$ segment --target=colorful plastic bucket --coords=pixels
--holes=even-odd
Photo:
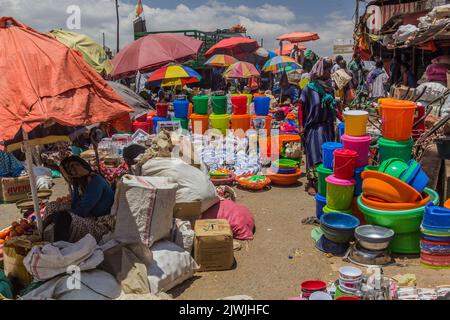
[[[346,123],[342,122],[341,123],[340,122],[338,126],[339,132],[339,136],[342,137],[345,133],[345,124]]]
[[[196,114],[203,115],[207,115],[208,113],[209,100],[209,96],[203,95],[201,96],[195,96],[193,99],[194,109],[194,113]]]
[[[234,96],[231,98],[233,109],[233,111],[232,111],[234,115],[243,115],[248,113],[248,98],[245,96]]]
[[[404,172],[400,178],[403,181],[410,185],[416,190],[420,193],[422,193],[425,188],[428,184],[430,180],[428,176],[426,174],[422,169],[420,165],[420,164],[413,160],[412,159],[409,163],[409,168]]]
[[[327,142],[322,145],[322,148],[323,166],[327,169],[333,170],[334,156],[334,151],[339,149],[343,149],[343,145],[341,143],[333,142]]]
[[[367,136],[367,126],[369,118],[369,114],[367,111],[355,110],[351,110],[349,111],[345,111],[343,115],[345,120],[345,134],[349,136],[353,136],[357,137],[362,136]]]
[[[173,103],[174,108],[175,118],[182,119],[186,119],[188,118],[189,110],[189,101],[187,100],[175,100]]]
[[[370,148],[371,137],[368,135],[360,137],[354,137],[346,135],[343,135],[341,138],[344,148],[358,152],[358,157],[356,165],[358,168],[367,166],[368,164]]]
[[[156,105],[156,109],[157,117],[163,118],[167,118],[168,114],[168,112],[169,104],[165,103],[157,103]]]
[[[410,139],[412,136],[412,132],[414,121],[414,117],[417,107],[414,102],[401,100],[384,100],[381,102],[382,118],[382,134],[385,139],[397,141],[404,141]]]
[[[339,149],[334,151],[334,174],[336,178],[341,179],[352,179],[355,173],[356,163],[359,154],[355,151],[346,149]]]
[[[315,197],[316,203],[316,216],[319,220],[324,213],[323,209],[326,205],[326,201],[327,201],[326,197],[323,196],[319,194],[318,193]]]
[[[160,117],[153,117],[153,131],[154,133],[158,133],[159,131],[159,124],[160,122],[164,122],[171,121],[171,119],[170,118]]]
[[[330,207],[326,206],[324,206],[323,209],[323,214],[335,213],[339,213],[352,214],[354,213],[352,208],[347,209],[345,210],[341,210],[331,209]]]
[[[251,125],[251,119],[250,115],[246,114],[242,114],[238,115],[234,114],[231,117],[231,128],[234,130],[241,130],[245,133],[246,132],[250,129]]]
[[[392,159],[400,159],[405,162],[409,162],[412,157],[412,149],[415,142],[411,139],[403,141],[397,141],[389,140],[383,137],[378,140],[379,154],[379,162],[381,163],[387,160]]]
[[[368,224],[381,226],[391,229],[395,232],[395,237],[390,246],[391,252],[402,254],[416,254],[420,253],[420,242],[421,236],[420,229],[425,211],[425,207],[410,210],[400,211],[388,211],[376,210],[363,204],[361,195],[358,199],[358,207],[364,215]],[[431,202],[438,206],[440,200],[438,195],[434,190],[426,188],[425,191],[431,198]]]
[[[361,175],[365,168],[364,167],[362,168],[356,168],[355,171],[354,178],[356,182],[355,189],[355,196],[358,196],[362,194],[362,185],[363,183]]]
[[[333,171],[324,167],[323,165],[319,165],[317,168],[318,178],[319,176],[318,183],[318,190],[319,194],[325,197],[326,197],[327,193],[327,185],[326,178],[327,178],[332,175],[333,175]]]
[[[203,135],[209,128],[209,117],[208,115],[196,114],[195,113],[190,116],[191,122],[192,133],[197,134],[201,134]]]
[[[213,96],[212,99],[212,109],[214,114],[217,115],[223,115],[227,113],[227,103],[228,105],[227,97],[225,96]]]
[[[186,130],[190,129],[189,128],[189,119],[185,118],[179,118],[173,117],[172,120],[174,122],[180,122],[182,128]]]
[[[347,210],[352,207],[352,204],[356,182],[354,179],[349,180],[339,179],[332,175],[326,178],[327,186],[327,206],[331,209],[338,210]]]
[[[269,114],[270,106],[270,101],[271,101],[269,97],[256,97],[254,100],[254,106],[255,114],[259,116],[266,116]]]
[[[230,121],[230,115],[226,114],[211,114],[209,118],[211,125],[211,127],[217,129],[221,131],[223,135],[226,135],[227,129],[229,129]]]
[[[250,118],[252,118],[251,126],[253,129],[257,129],[255,127],[255,122],[262,122],[263,118],[265,122],[265,126],[263,129],[267,130],[267,134],[270,135],[271,131],[272,117],[270,116],[262,116],[254,115]]]
[[[135,132],[141,129],[147,133],[151,132],[150,131],[150,124],[147,122],[140,122],[136,121],[132,123],[132,128],[133,132]]]

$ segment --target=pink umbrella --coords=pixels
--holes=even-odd
[[[132,43],[123,49],[116,55],[112,61],[114,68],[111,77],[114,79],[135,75],[138,71],[144,72],[148,72],[163,66],[171,62],[176,62],[181,63],[195,58],[204,42],[193,38],[181,35],[173,34],[156,34],[146,36]]]
[[[216,54],[226,54],[231,56],[237,59],[242,59],[249,55],[253,53],[260,47],[257,41],[248,38],[242,37],[230,37],[232,38],[227,38],[220,41],[208,50],[204,55],[206,58],[210,58],[212,56]]]
[[[291,51],[293,50],[296,45],[297,44],[288,44],[284,46],[283,47],[283,51],[282,55],[287,55],[286,56],[290,55]],[[306,47],[301,45],[297,45],[297,46],[300,51],[303,51],[307,49]],[[278,55],[281,55],[280,53],[280,49],[278,49],[274,52]]]

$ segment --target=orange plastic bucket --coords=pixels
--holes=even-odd
[[[414,115],[417,107],[415,103],[410,101],[388,99],[384,99],[381,101],[382,119],[382,134],[385,139],[397,141],[402,141],[409,140],[412,136],[412,132],[414,121]]]
[[[208,115],[204,115],[196,114],[192,113],[190,117],[192,126],[192,132],[196,134],[201,134],[203,135],[209,128],[209,117]]]
[[[240,115],[234,115],[234,113],[231,117],[231,127],[233,130],[237,130],[241,129],[243,132],[247,132],[250,128],[250,122],[251,118],[250,115],[246,114]]]

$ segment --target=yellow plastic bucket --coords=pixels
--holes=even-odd
[[[230,115],[228,114],[216,115],[218,114],[211,114],[209,120],[210,118],[210,121],[211,127],[217,129],[221,131],[223,135],[226,135],[226,132],[230,125]]]
[[[344,111],[345,130],[345,134],[349,136],[359,137],[367,135],[367,127],[369,118],[369,114],[367,111],[357,110]]]

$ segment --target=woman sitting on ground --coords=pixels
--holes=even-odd
[[[99,242],[104,235],[113,230],[114,224],[114,217],[109,214],[114,202],[114,192],[104,178],[94,172],[88,163],[79,157],[72,156],[65,159],[61,162],[60,171],[68,184],[70,189],[70,197],[62,198],[49,204],[46,209],[46,213],[44,221],[44,230],[50,224],[54,223],[54,237],[53,241],[77,242],[90,233]]]

